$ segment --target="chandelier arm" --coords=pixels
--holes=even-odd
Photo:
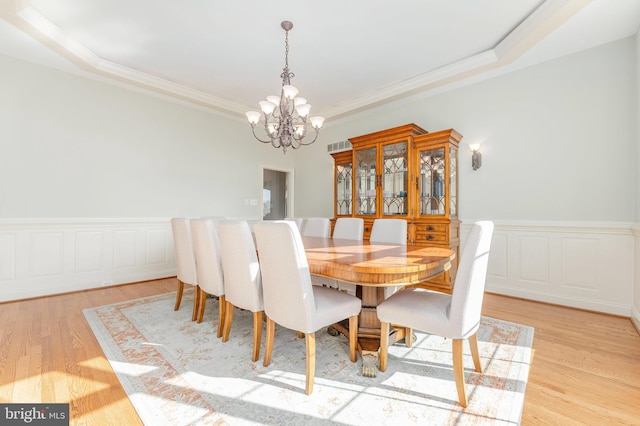
[[[280,146],[275,146],[273,140],[263,140],[259,138],[255,131],[255,127],[256,126],[252,125],[252,132],[255,139],[262,143],[271,143],[274,147],[278,148]]]
[[[309,145],[314,143],[319,135],[319,132],[316,128],[315,131],[315,135],[314,139],[309,142],[304,142],[303,139],[297,140],[297,141],[300,146],[304,146]]]

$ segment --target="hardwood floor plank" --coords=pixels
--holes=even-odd
[[[535,352],[525,396],[522,424],[581,425],[623,424],[627,425],[640,424],[640,365],[640,337],[629,319],[620,317],[495,295],[487,294],[483,308],[483,314],[497,318],[533,326],[535,330],[533,347]]]
[[[84,317],[83,309],[177,290],[176,278],[141,283],[0,304],[0,402],[70,402],[71,425],[140,425],[141,422]],[[485,315],[534,327],[534,358],[525,395],[522,425],[632,425],[640,422],[640,337],[629,319],[491,294],[486,294],[483,309]],[[183,304],[182,309],[191,309]]]

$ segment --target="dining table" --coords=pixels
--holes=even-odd
[[[415,285],[431,279],[450,269],[456,253],[447,248],[433,246],[385,244],[351,240],[302,236],[302,238],[311,274],[356,285],[356,296],[362,300],[362,307],[358,320],[358,348],[363,360],[363,376],[375,377],[377,368],[380,343],[380,322],[377,317],[376,307],[385,299],[384,287]],[[388,344],[404,339],[410,347],[412,336],[410,330],[399,326],[392,326]],[[338,323],[331,327],[338,332],[348,335],[348,323]]]

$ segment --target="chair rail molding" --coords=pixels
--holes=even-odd
[[[637,306],[633,307],[634,285],[640,278],[634,276],[634,262],[640,255],[640,227],[634,231],[632,222],[567,222],[495,221],[495,226],[488,269],[486,291],[488,292],[628,317],[638,318]],[[466,236],[474,220],[465,219],[461,225],[461,239],[463,248]]]
[[[0,302],[22,299],[175,276],[176,272],[170,218],[95,218],[31,219],[0,219]]]
[[[640,331],[640,269],[633,266],[640,263],[640,223],[614,222],[566,222],[496,221],[485,289],[489,292],[629,317]],[[0,219],[0,302],[176,276],[170,218],[75,218],[43,219]],[[464,219],[461,228],[462,246],[473,220]]]

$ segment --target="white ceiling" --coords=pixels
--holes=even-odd
[[[640,0],[334,0],[312,1],[288,0],[238,0],[230,1],[192,0],[181,2],[164,0],[0,0],[0,53],[67,71],[130,84],[237,116],[250,109],[257,109],[257,102],[268,95],[279,93],[284,57],[284,34],[279,22],[287,19],[295,24],[290,33],[289,67],[296,74],[292,82],[313,106],[312,115],[337,118],[416,93],[512,70],[609,42],[635,34],[640,23]]]

